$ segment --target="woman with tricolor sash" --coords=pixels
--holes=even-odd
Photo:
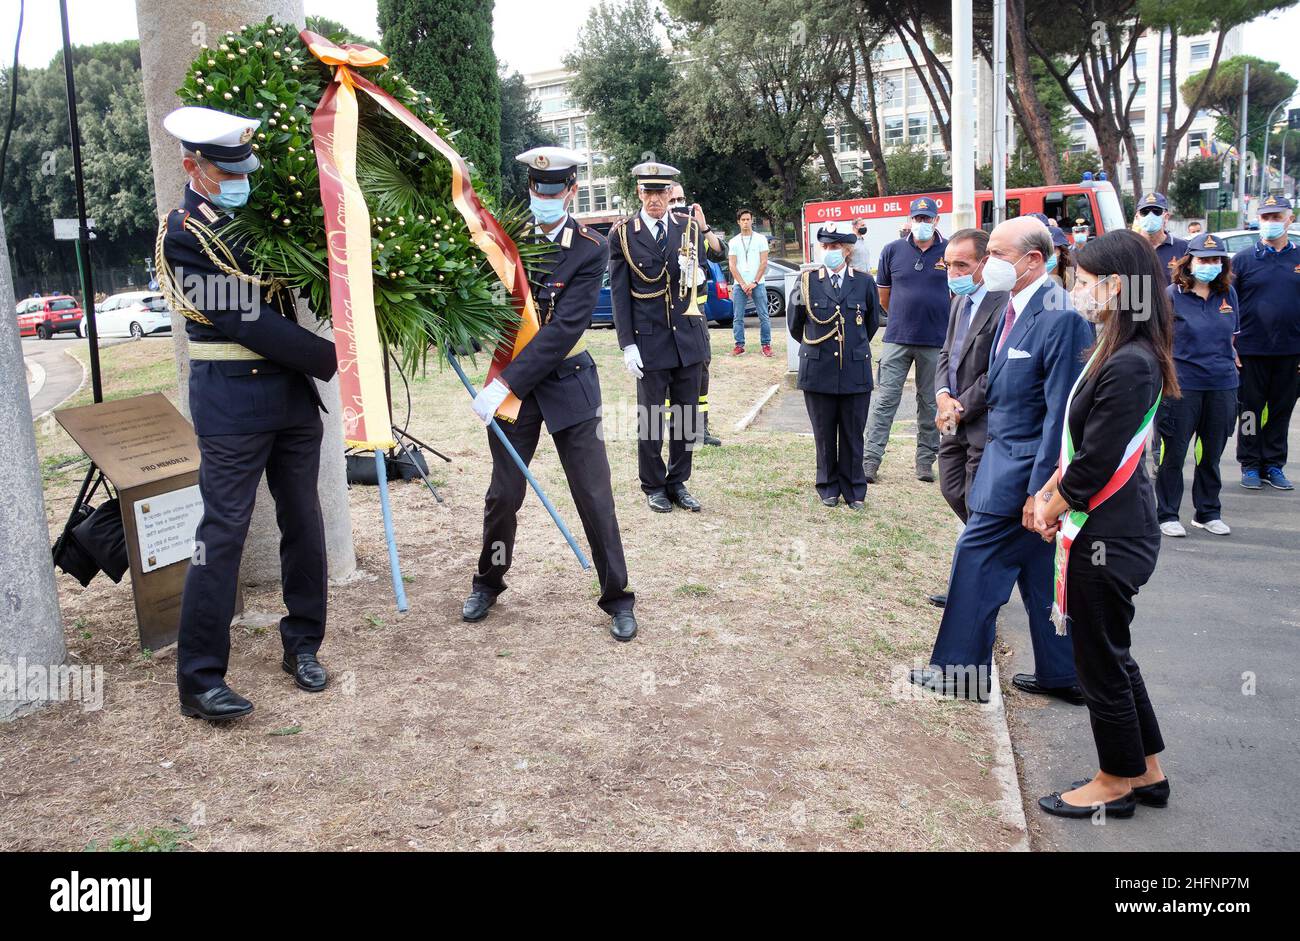
[[[1098,326],[1098,339],[1070,395],[1063,427],[1061,456],[1057,471],[1036,497],[1036,528],[1043,537],[1057,542],[1056,589],[1052,616],[1059,632],[1070,634],[1079,684],[1088,705],[1100,771],[1038,801],[1046,813],[1071,818],[1092,818],[1100,811],[1115,817],[1132,817],[1138,803],[1165,807],[1170,789],[1157,756],[1165,746],[1140,670],[1130,652],[1134,597],[1154,572],[1161,543],[1153,487],[1142,457],[1161,399],[1180,395],[1172,351],[1172,312],[1160,263],[1147,241],[1135,232],[1120,230],[1089,241],[1076,252],[1076,284],[1070,297],[1077,311]]]

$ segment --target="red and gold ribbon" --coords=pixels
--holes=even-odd
[[[343,399],[345,436],[350,446],[372,447],[378,439],[391,443],[391,423],[383,385],[382,358],[374,309],[369,214],[355,177],[355,155],[358,124],[357,90],[363,91],[447,159],[451,167],[453,204],[467,224],[472,241],[485,254],[497,276],[510,293],[521,324],[496,350],[487,376],[490,383],[536,334],[540,326],[523,263],[512,240],[479,199],[472,186],[468,166],[458,152],[391,95],[356,72],[355,68],[387,64],[388,58],[377,50],[351,43],[340,46],[308,29],[299,36],[318,59],[335,67],[335,78],[316,107],[312,123],[328,237],[331,305],[339,362],[340,390]],[[498,417],[515,420],[521,403],[512,393],[497,411]],[[378,377],[378,397],[373,387]]]

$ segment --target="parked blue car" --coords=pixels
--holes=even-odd
[[[730,286],[718,263],[706,260],[707,268],[707,284],[708,297],[705,307],[707,321],[730,324],[733,318]],[[592,315],[591,326],[613,326],[613,320],[608,271],[604,276],[598,301]]]

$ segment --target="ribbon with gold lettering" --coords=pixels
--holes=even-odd
[[[360,438],[370,439],[369,432],[392,436],[382,378],[382,360],[374,312],[369,215],[355,177],[355,153],[358,122],[357,90],[363,91],[447,159],[451,167],[453,203],[467,225],[472,241],[487,257],[497,277],[508,290],[520,319],[519,325],[496,350],[487,376],[490,383],[541,328],[523,264],[512,239],[482,204],[472,186],[469,168],[459,153],[390,94],[361,76],[356,68],[386,64],[389,58],[379,51],[352,42],[341,46],[307,29],[298,34],[318,60],[335,67],[335,80],[327,89],[315,111],[312,122],[329,245],[331,305],[339,357],[340,388],[344,404],[345,438],[352,419]],[[516,420],[521,403],[512,393],[497,410],[497,416],[511,421]],[[372,370],[378,377],[378,399],[372,399],[373,389],[369,381]]]

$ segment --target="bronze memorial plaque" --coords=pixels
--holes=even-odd
[[[197,486],[200,455],[193,427],[160,392],[55,412],[57,420],[116,487],[120,500],[137,617],[142,647],[156,650],[176,641],[184,582],[194,550],[194,533],[202,514],[202,500]]]

